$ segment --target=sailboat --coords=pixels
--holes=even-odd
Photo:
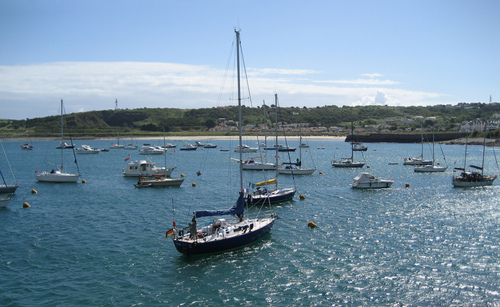
[[[432,161],[430,160],[426,160],[424,159],[423,150],[423,140],[424,142],[423,135],[423,127],[421,127],[421,155],[416,157],[414,157],[404,158],[404,159],[403,165],[428,165],[432,164]]]
[[[117,143],[114,143],[109,146],[110,149],[121,149],[125,148],[125,145],[124,144],[120,144],[120,139],[118,131],[118,128],[117,131]]]
[[[61,165],[56,167],[56,169],[54,169],[49,172],[45,172],[39,173],[37,172],[36,176],[36,180],[42,182],[67,183],[76,183],[81,175],[78,173],[76,174],[64,172],[63,166],[64,162],[63,156],[64,149],[69,148],[74,148],[74,144],[68,145],[63,142],[63,101],[61,98],[61,144],[65,144],[68,146],[58,146],[59,149],[61,149]],[[75,163],[77,163],[76,158],[75,154]]]
[[[29,133],[27,130],[28,142],[21,145],[21,149],[28,150],[33,150],[34,146],[31,141],[29,137]]]
[[[7,184],[7,183],[4,176],[2,172],[0,170],[0,174],[2,178],[3,184],[0,184],[0,194],[2,194],[6,193],[11,194],[15,192],[18,187],[18,184]],[[3,149],[3,144],[0,140],[0,144],[6,160],[8,166],[10,170],[11,174],[15,181],[15,179],[14,174],[11,167],[4,148]]]
[[[443,166],[435,163],[435,144],[434,135],[434,131],[433,129],[433,134],[432,153],[432,161],[430,165],[425,165],[415,166],[414,171],[417,172],[442,172],[446,171],[448,167],[447,166]]]
[[[311,168],[303,167],[302,164],[302,150],[303,146],[300,146],[299,147],[299,159],[297,162],[293,163],[283,163],[284,167],[282,167],[278,168],[278,174],[295,175],[309,175],[313,174],[316,170],[316,167]],[[302,136],[301,129],[300,130],[300,144],[302,145],[303,144],[302,140]],[[312,156],[311,154],[311,158],[312,160]]]
[[[332,161],[332,166],[336,167],[349,168],[359,168],[364,166],[366,162],[362,162],[354,161],[354,146],[355,144],[354,139],[351,142],[351,157],[347,158],[343,158],[339,161],[336,160]],[[351,135],[353,135],[353,125],[351,122]]]
[[[292,200],[296,192],[296,188],[278,188],[278,180],[276,179],[278,176],[278,169],[276,169],[276,178],[260,182],[255,185],[256,189],[246,193],[247,202],[250,204],[271,204],[288,201]],[[278,111],[278,96],[279,95],[275,94],[275,106],[276,110],[275,113],[276,115],[275,144],[278,144],[278,119],[277,115]],[[276,165],[278,165],[278,155],[277,151],[275,156],[276,160]],[[268,188],[269,185],[274,185],[274,188]]]
[[[264,101],[263,107],[265,126],[266,127],[265,132],[265,140],[261,147],[260,146],[260,151],[264,151],[266,156],[254,157],[249,158],[242,163],[242,170],[276,170],[276,163],[267,162],[267,122],[266,105]]]
[[[481,171],[466,171],[467,151],[467,144],[468,138],[466,137],[465,149],[464,164],[463,168],[454,168],[457,170],[461,170],[462,172],[460,175],[452,177],[452,182],[454,187],[471,187],[488,186],[492,185],[494,181],[497,177],[497,175],[484,175],[484,163],[486,147],[486,135],[483,141],[483,149],[482,164],[481,166],[469,165],[471,168],[476,169]]]
[[[188,227],[177,231],[175,220],[173,223],[173,228],[166,232],[166,237],[173,236],[173,241],[176,248],[179,252],[189,255],[217,252],[238,248],[252,243],[269,234],[277,217],[273,213],[270,217],[250,219],[244,218],[245,208],[245,200],[243,190],[243,173],[240,162],[239,169],[240,189],[239,196],[235,205],[231,208],[227,210],[199,211],[194,211],[192,220]],[[236,34],[238,93],[239,125],[239,146],[242,147],[242,126],[241,103],[240,74],[240,34],[238,30],[234,30]],[[223,218],[214,219],[210,224],[200,228],[198,228],[196,219],[201,217],[224,216],[235,215],[236,219],[229,221]],[[242,154],[240,151],[240,161],[242,160]]]

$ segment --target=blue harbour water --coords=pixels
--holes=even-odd
[[[114,150],[96,155],[78,155],[79,168],[86,183],[70,184],[36,183],[35,170],[51,170],[46,162],[59,163],[59,151],[55,149],[57,141],[35,141],[35,151],[20,150],[20,142],[4,140],[3,145],[20,188],[6,208],[0,208],[0,306],[155,306],[214,306],[224,304],[235,306],[356,306],[360,305],[421,306],[435,305],[458,306],[491,306],[500,304],[500,182],[490,187],[466,189],[453,188],[451,182],[453,166],[462,166],[465,146],[451,145],[442,147],[449,169],[444,173],[414,173],[412,166],[402,166],[402,158],[420,154],[420,144],[368,144],[368,152],[356,153],[356,160],[365,159],[374,175],[396,181],[389,190],[352,190],[349,185],[360,170],[332,168],[331,159],[350,155],[350,144],[337,140],[317,139],[309,141],[311,155],[320,173],[294,178],[298,191],[294,201],[271,207],[280,216],[270,235],[250,246],[228,252],[190,257],[178,253],[170,238],[166,239],[165,234],[175,218],[178,226],[186,226],[194,209],[224,209],[236,202],[238,186],[234,148],[237,142],[228,140],[209,140],[219,148],[191,151],[169,150],[166,164],[177,167],[171,177],[185,176],[186,180],[180,188],[134,188],[135,179],[123,177],[121,172],[129,153],[131,160],[145,158],[136,151]],[[481,164],[482,146],[469,146],[468,163]],[[486,157],[488,173],[499,173],[492,150],[488,147]],[[91,140],[76,142],[102,148],[109,147],[110,141]],[[262,180],[261,172],[245,172],[245,182]],[[282,187],[294,186],[292,176],[280,175],[279,180]],[[0,167],[9,184],[13,180],[3,157]],[[304,167],[312,164],[308,151],[302,155]],[[70,151],[65,151],[67,170],[72,171]],[[151,159],[163,166],[163,155]],[[314,229],[307,228],[309,220],[319,225]],[[441,152],[437,146],[436,158],[443,163]],[[297,146],[298,142],[292,139],[288,145]],[[219,151],[220,147],[232,149],[228,152]],[[23,208],[23,202],[29,203],[31,208]],[[387,165],[393,161],[400,165]],[[184,141],[174,141],[180,146]]]

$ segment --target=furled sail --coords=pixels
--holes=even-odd
[[[236,205],[229,209],[225,210],[217,210],[199,211],[195,211],[194,213],[197,218],[201,217],[210,216],[233,215],[242,215],[244,212],[244,199],[243,194],[244,193],[240,192],[239,197],[236,203]]]

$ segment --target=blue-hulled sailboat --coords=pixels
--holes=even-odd
[[[177,229],[174,221],[173,228],[166,232],[166,237],[173,236],[173,241],[176,248],[179,252],[188,255],[210,253],[224,251],[241,247],[252,243],[269,234],[278,216],[271,214],[269,217],[248,219],[244,218],[245,208],[245,199],[243,190],[242,163],[239,164],[240,182],[240,189],[239,196],[235,205],[231,208],[227,210],[199,211],[194,211],[192,220],[187,228],[181,229]],[[239,125],[239,146],[242,147],[242,126],[241,103],[240,76],[240,34],[238,30],[235,30],[236,38],[236,45],[238,89]],[[210,224],[199,228],[197,224],[196,218],[217,216],[223,217],[232,215],[236,217],[230,221],[223,218],[214,219]],[[240,150],[240,161],[242,161],[242,154]]]

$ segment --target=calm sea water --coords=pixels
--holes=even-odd
[[[233,148],[236,141],[212,140],[219,148],[193,151],[170,151],[167,155],[169,166],[177,166],[173,178],[185,174],[186,180],[180,188],[134,189],[135,179],[121,177],[129,153],[132,160],[142,158],[136,151],[116,150],[96,155],[77,155],[84,184],[45,184],[35,182],[35,170],[50,170],[46,162],[59,163],[59,151],[55,149],[57,142],[39,141],[33,151],[20,150],[20,142],[4,141],[3,145],[20,187],[7,207],[0,210],[0,306],[47,306],[66,305],[99,306],[162,305],[211,306],[225,304],[233,305],[314,306],[401,305],[498,305],[500,301],[500,189],[498,181],[491,188],[455,189],[451,186],[452,168],[463,164],[464,146],[442,146],[449,168],[446,173],[432,174],[413,173],[412,166],[402,166],[402,158],[420,154],[420,144],[370,144],[367,153],[356,153],[357,159],[365,159],[374,175],[396,181],[390,189],[370,191],[352,190],[349,185],[360,169],[335,169],[330,165],[332,158],[350,156],[350,146],[342,141],[322,140],[309,141],[313,162],[323,174],[294,178],[299,192],[307,198],[272,207],[280,217],[269,236],[254,245],[228,252],[189,258],[177,252],[171,240],[164,237],[174,218],[179,226],[185,226],[195,209],[227,208],[236,201],[237,183],[235,153],[218,151],[220,147]],[[469,163],[480,164],[482,146],[469,146]],[[491,173],[499,173],[492,150],[487,150],[487,167]],[[245,182],[262,180],[261,172],[245,172]],[[79,141],[101,149],[110,145],[109,141]],[[13,180],[2,156],[0,168],[10,184]],[[285,187],[294,185],[292,177],[281,175],[280,186]],[[312,161],[307,151],[303,156],[303,165],[311,165]],[[72,169],[70,151],[66,151],[68,171]],[[306,224],[313,220],[319,227],[310,230]],[[441,150],[437,146],[436,157],[443,164]],[[155,156],[153,160],[163,166],[163,156]],[[22,203],[27,201],[32,207],[23,210]],[[290,145],[297,146],[298,142],[290,141]],[[393,160],[400,165],[388,165]],[[299,152],[291,154],[294,160]]]

